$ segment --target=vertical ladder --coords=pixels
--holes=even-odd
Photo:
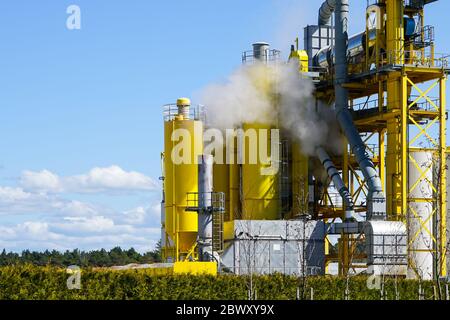
[[[221,192],[212,194],[213,200],[212,202],[213,208],[212,212],[213,216],[213,227],[212,244],[214,252],[222,253],[224,249],[224,243],[223,226],[224,222],[225,200],[225,194]]]

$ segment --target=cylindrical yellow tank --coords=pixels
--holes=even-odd
[[[203,125],[201,121],[189,118],[189,100],[184,98],[177,101],[177,110],[173,107],[166,116],[164,125],[165,137],[164,149],[165,154],[164,167],[165,174],[164,181],[165,203],[165,227],[167,235],[169,239],[166,250],[167,256],[173,261],[180,261],[187,255],[196,243],[198,224],[196,212],[186,212],[185,207],[197,205],[196,204],[187,202],[187,193],[194,193],[198,192],[198,156],[202,154],[203,150]]]
[[[223,192],[225,195],[225,207],[224,220],[229,221],[241,218],[240,189],[240,167],[237,162],[237,152],[236,139],[234,136],[232,146],[224,146],[223,153],[223,163],[214,163],[213,169],[214,181],[213,179],[214,192]]]
[[[240,219],[242,216],[242,204],[240,194],[240,166],[237,162],[237,146],[238,145],[234,144],[233,158],[234,160],[233,164],[229,164],[228,168],[229,170],[229,198],[230,216],[230,220]]]
[[[213,168],[213,188],[214,192],[221,192],[225,194],[225,205],[224,220],[227,221],[231,220],[230,203],[229,190],[230,192],[229,177],[229,165],[224,162],[224,164],[214,163]]]
[[[239,147],[243,148],[243,154],[245,158],[241,167],[241,189],[242,211],[242,219],[247,220],[276,220],[281,218],[281,213],[279,191],[278,173],[267,175],[261,174],[261,169],[268,168],[272,165],[262,163],[259,154],[259,129],[266,129],[268,134],[267,145],[268,156],[272,154],[271,145],[271,126],[253,123],[243,125],[244,132],[248,133],[248,137],[252,137],[249,130],[255,129],[257,140],[253,142],[254,137],[250,138],[245,138],[243,142]],[[256,163],[251,163],[251,156],[249,157],[250,144],[252,144],[256,150]]]
[[[292,212],[291,216],[294,217],[301,214],[305,214],[308,210],[308,203],[309,199],[308,190],[309,192],[308,183],[308,157],[301,153],[301,149],[298,143],[292,143],[292,167],[291,171],[292,177]]]

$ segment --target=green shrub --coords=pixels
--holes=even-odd
[[[43,267],[23,264],[0,267],[0,299],[51,300],[55,299],[66,300],[81,299],[110,300],[125,299],[148,300],[177,300],[181,299],[218,300],[247,300],[251,281],[257,300],[296,300],[298,291],[301,299],[310,299],[311,288],[313,288],[315,300],[341,300],[345,298],[346,278],[327,276],[317,276],[304,279],[280,274],[252,276],[220,275],[216,277],[210,276],[170,275],[159,275],[149,269],[118,271],[88,268],[82,269],[81,278],[81,290],[69,290],[66,285],[68,275],[64,269],[50,266]],[[419,281],[387,278],[385,282],[385,298],[391,300],[396,299],[396,287],[400,299],[405,300],[418,299]],[[380,290],[369,290],[366,285],[367,277],[361,276],[354,276],[349,279],[349,299],[356,300],[380,300]],[[421,286],[425,294],[425,299],[434,299],[434,282],[422,282]]]

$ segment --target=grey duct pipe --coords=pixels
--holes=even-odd
[[[327,172],[328,175],[332,180],[335,187],[338,191],[342,198],[346,208],[345,213],[345,220],[347,221],[353,218],[354,210],[354,202],[350,193],[348,189],[344,183],[339,173],[331,159],[325,150],[321,147],[316,149],[316,154],[319,159]]]
[[[324,25],[330,25],[331,23],[331,17],[336,5],[336,0],[326,0],[322,5],[319,11],[318,24],[319,26]]]
[[[212,261],[213,257],[212,243],[213,231],[212,225],[213,223],[212,208],[213,204],[212,202],[213,180],[213,155],[199,155],[198,176],[198,209],[199,207],[198,216],[198,237],[197,241],[199,249],[199,255],[200,261]]]
[[[365,145],[361,138],[359,133],[354,124],[348,106],[348,90],[343,86],[347,81],[347,71],[348,67],[347,62],[348,24],[349,4],[348,0],[335,0],[336,8],[335,7],[336,32],[335,47],[336,45],[335,84],[335,109],[336,117],[349,143],[361,170],[368,185],[369,192],[367,198],[367,220],[384,220],[386,217],[386,201],[380,179],[374,165],[365,149]]]

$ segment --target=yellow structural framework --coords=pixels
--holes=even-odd
[[[365,139],[367,150],[378,169],[386,193],[388,220],[407,222],[408,212],[412,212],[415,203],[422,200],[409,198],[408,182],[414,187],[417,183],[409,181],[408,162],[414,160],[410,153],[419,150],[425,150],[434,154],[435,174],[439,177],[438,181],[430,182],[434,195],[433,201],[435,208],[429,218],[438,221],[437,233],[431,237],[436,251],[438,263],[437,270],[440,276],[446,276],[446,216],[447,210],[446,177],[447,173],[446,162],[446,86],[447,76],[445,68],[447,61],[435,57],[433,42],[426,53],[425,48],[416,50],[412,46],[405,44],[403,18],[417,13],[421,18],[421,28],[424,23],[424,13],[422,9],[405,8],[403,0],[380,0],[377,8],[369,6],[367,14],[367,32],[369,28],[369,17],[374,12],[381,17],[386,17],[386,21],[379,20],[375,21],[377,36],[376,41],[366,41],[366,56],[363,64],[349,67],[349,81],[345,86],[349,91],[351,107],[355,110],[370,109],[379,111],[355,116],[355,122],[360,132],[366,135]],[[336,159],[336,164],[342,168],[343,178],[355,200],[367,194],[367,187],[364,179],[357,169],[357,165],[347,143],[345,141],[345,153],[340,159]],[[338,256],[328,254],[327,261],[339,261],[340,274],[344,274],[353,267],[349,254],[354,246],[354,239],[343,235],[339,244],[341,251]],[[321,217],[331,219],[340,218],[342,211],[322,200],[323,206]],[[334,98],[331,79],[330,86],[321,88],[316,93],[317,97],[332,103]],[[432,234],[432,230],[427,230],[425,221],[421,221],[420,232]],[[358,105],[353,102],[360,99],[367,102]],[[417,169],[424,174],[425,169],[420,167],[415,163]],[[369,100],[372,95],[378,96],[375,100]],[[369,141],[377,141],[376,145],[370,145]],[[437,97],[431,97],[432,92],[437,92]],[[410,260],[410,268],[415,269]],[[380,54],[382,48],[384,53]],[[409,247],[408,252],[413,249]]]

